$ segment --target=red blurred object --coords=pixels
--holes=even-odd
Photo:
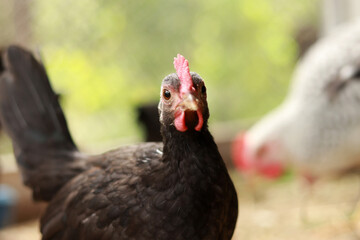
[[[253,157],[251,153],[250,154],[246,145],[246,133],[240,133],[234,140],[232,147],[232,157],[234,164],[241,172],[248,173],[254,173],[271,179],[275,179],[281,176],[284,172],[284,168],[282,163],[274,161],[267,161],[266,156],[266,152],[272,147],[268,145],[262,147]]]

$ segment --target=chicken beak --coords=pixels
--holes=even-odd
[[[199,108],[198,103],[198,99],[195,98],[193,94],[189,93],[185,93],[183,96],[183,100],[180,102],[178,106],[184,111],[187,110],[193,111],[197,111]]]
[[[184,132],[189,129],[187,128],[192,128],[196,130],[197,131],[201,131],[204,122],[202,113],[201,106],[199,106],[199,99],[198,99],[190,92],[186,92],[182,95],[182,99],[181,101],[177,106],[178,111],[174,121],[175,126],[178,131]]]

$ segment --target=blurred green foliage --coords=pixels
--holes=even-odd
[[[55,89],[63,94],[63,103],[72,131],[79,142],[88,142],[139,135],[134,107],[147,101],[158,101],[160,85],[163,77],[174,71],[172,64],[173,58],[179,52],[189,59],[190,69],[197,72],[204,78],[207,85],[211,117],[210,122],[259,117],[281,102],[286,93],[297,56],[297,46],[293,37],[299,26],[316,23],[318,11],[317,0],[201,0],[197,1],[185,0],[140,0],[136,1],[98,0],[32,0],[33,45],[40,46]]]

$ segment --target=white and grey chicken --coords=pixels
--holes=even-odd
[[[233,157],[235,165],[243,171],[259,173],[271,177],[276,177],[281,174],[284,164],[291,163],[305,176],[310,180],[319,177],[327,177],[340,175],[353,170],[360,169],[360,20],[340,27],[331,34],[314,44],[296,67],[289,93],[284,101],[279,107],[257,123],[247,132],[238,136],[233,145]]]

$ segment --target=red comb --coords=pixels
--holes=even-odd
[[[180,90],[181,94],[182,93],[189,91],[193,88],[193,84],[189,69],[189,66],[188,61],[181,55],[179,54],[178,53],[176,58],[174,58],[174,66],[181,83]]]

